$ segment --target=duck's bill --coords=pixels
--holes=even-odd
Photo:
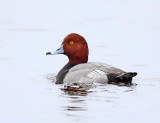
[[[64,54],[63,44],[62,46],[61,44],[60,48],[55,51],[51,52],[47,52],[46,55],[53,55],[60,54]]]

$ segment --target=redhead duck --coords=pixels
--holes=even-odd
[[[131,83],[133,77],[137,75],[137,73],[135,72],[126,72],[120,69],[114,67],[110,65],[104,63],[94,62],[88,62],[88,58],[89,52],[88,45],[85,39],[85,38],[80,35],[75,33],[71,33],[65,37],[60,47],[60,48],[53,52],[47,52],[46,55],[64,54],[64,55],[68,56],[69,60],[69,62],[61,69],[56,77],[56,84],[62,84],[76,82],[85,83],[90,82],[109,83],[121,83],[119,82],[126,83]]]

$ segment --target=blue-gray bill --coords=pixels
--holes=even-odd
[[[46,55],[53,55],[60,54],[64,54],[63,44],[62,46],[61,44],[60,48],[52,52],[47,52]]]

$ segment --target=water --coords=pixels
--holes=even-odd
[[[11,123],[9,122],[24,123],[38,123],[65,122],[90,122],[94,123],[98,122],[149,123],[160,123],[160,105],[160,79],[159,64],[160,60],[159,51],[160,30],[159,1],[157,0],[148,1],[140,0],[131,1],[121,0],[115,0],[111,1],[107,0],[80,0],[82,1],[66,0],[61,1],[55,0],[37,0],[33,1],[29,0],[8,0],[2,1],[0,1],[0,88],[0,122]],[[138,76],[134,78],[133,83],[138,84],[129,87],[112,85],[103,85],[97,84],[87,91],[78,91],[76,92],[63,90],[63,85],[55,85],[52,81],[59,70],[66,64],[68,59],[64,55],[50,56],[44,55],[48,51],[58,49],[64,37],[71,32],[79,33],[85,37],[89,45],[90,52],[89,61],[102,62],[107,63],[127,71],[138,72]]]

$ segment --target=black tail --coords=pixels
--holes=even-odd
[[[138,74],[135,72],[127,72],[129,73],[125,73],[120,75],[116,77],[117,82],[131,82],[133,77],[134,77]]]

